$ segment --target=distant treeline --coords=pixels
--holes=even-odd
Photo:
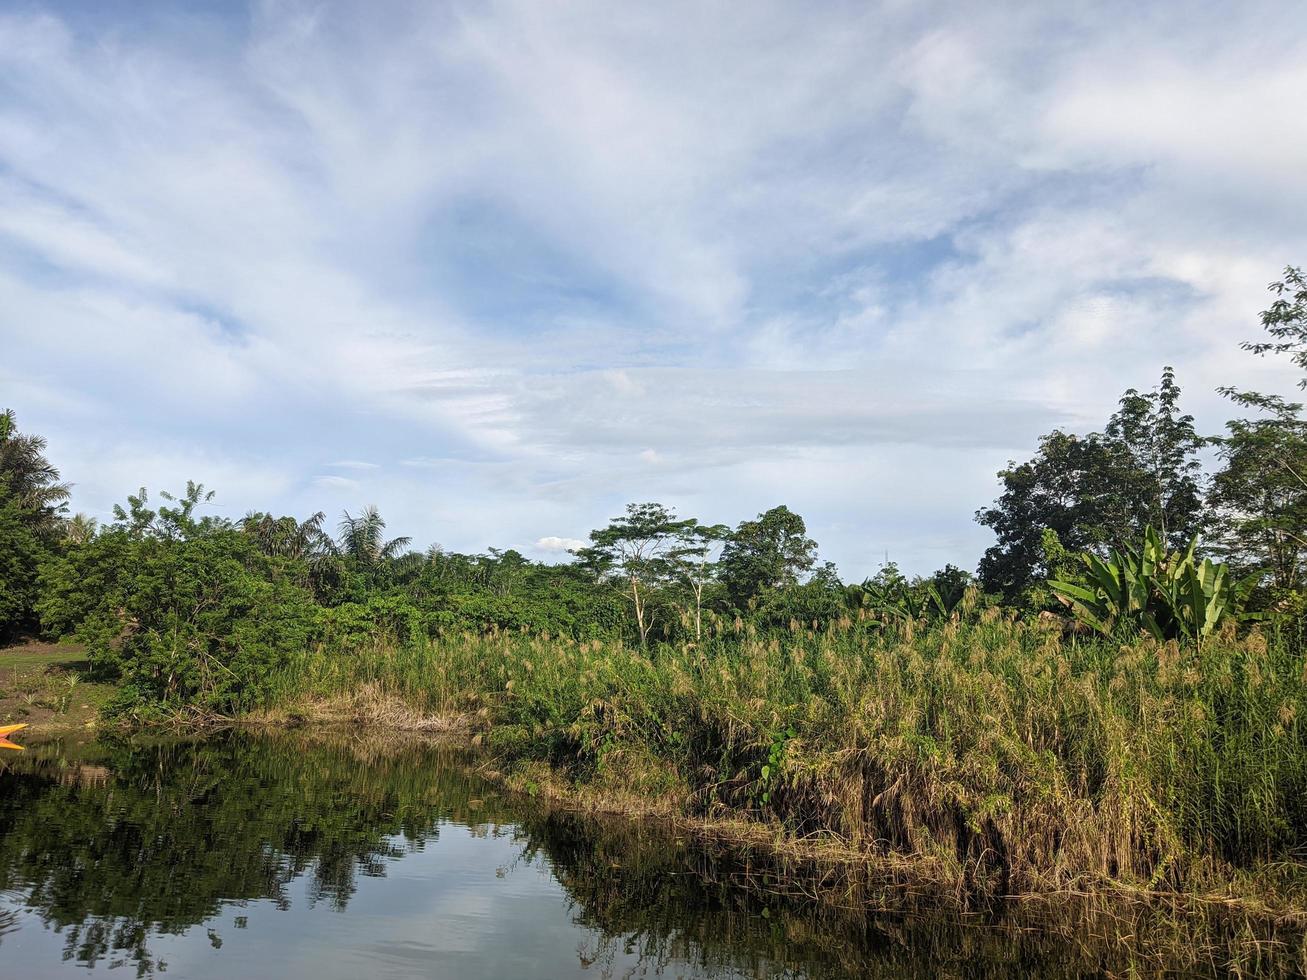
[[[374,507],[343,515],[333,530],[321,511],[305,519],[254,512],[235,522],[203,513],[213,493],[192,482],[182,494],[131,495],[106,526],[66,511],[70,488],[47,458],[45,439],[19,431],[14,411],[0,413],[0,641],[34,634],[76,638],[87,645],[96,668],[128,677],[123,699],[143,703],[193,703],[232,711],[258,702],[261,676],[294,651],[317,646],[342,649],[466,633],[516,631],[644,645],[694,642],[725,624],[750,623],[757,631],[837,622],[947,619],[970,588],[978,601],[1035,616],[1068,612],[1100,631],[1147,628],[1163,636],[1196,636],[1232,609],[1292,619],[1302,614],[1307,546],[1307,424],[1301,405],[1279,395],[1222,389],[1249,416],[1229,422],[1222,436],[1202,435],[1180,407],[1180,388],[1168,367],[1156,389],[1127,391],[1102,431],[1081,435],[1055,431],[1042,438],[1033,459],[1001,470],[1002,494],[975,516],[997,535],[974,574],[952,566],[909,580],[891,563],[863,583],[844,583],[831,563],[822,563],[802,517],[781,505],[731,527],[687,518],[658,503],[631,504],[564,564],[535,563],[511,548],[472,555],[411,549],[409,538],[387,538],[386,522]],[[1307,374],[1307,280],[1292,266],[1270,287],[1275,299],[1261,317],[1267,340],[1242,345],[1251,354],[1287,356]],[[1152,603],[1174,606],[1180,588],[1200,591],[1189,626],[1153,615]],[[1200,460],[1213,446],[1220,468],[1205,474]]]

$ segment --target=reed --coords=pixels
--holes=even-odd
[[[787,839],[828,839],[856,851],[911,857],[957,888],[1000,895],[1075,890],[1099,884],[1154,893],[1210,893],[1307,909],[1307,665],[1292,645],[1273,632],[1218,633],[1200,647],[1142,638],[1126,645],[1064,635],[1054,624],[1019,620],[995,610],[963,610],[956,620],[928,629],[912,621],[888,627],[850,619],[817,630],[794,622],[788,632],[763,634],[740,622],[715,622],[700,643],[641,650],[617,643],[501,633],[368,648],[345,656],[321,649],[305,652],[277,682],[283,704],[365,690],[428,715],[469,719],[502,766],[541,767],[575,787],[655,799],[685,815],[731,816],[772,827]]]

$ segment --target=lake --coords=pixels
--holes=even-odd
[[[1123,968],[1121,946],[1076,942],[1074,930],[1033,931],[995,914],[932,913],[913,901],[873,902],[852,881],[831,883],[831,869],[785,869],[727,847],[684,839],[648,822],[601,820],[561,812],[527,796],[504,793],[476,774],[474,760],[429,746],[345,734],[228,732],[202,739],[35,743],[0,760],[0,977],[84,976],[88,970],[126,976],[343,978],[373,977],[493,978],[646,977],[693,978],[1081,975]],[[845,888],[849,901],[816,903],[804,892]]]

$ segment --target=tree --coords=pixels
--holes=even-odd
[[[0,412],[0,497],[11,500],[26,513],[26,521],[40,533],[53,532],[62,518],[70,492],[70,484],[60,482],[60,473],[44,456],[48,443],[42,436],[20,433],[17,428],[16,415],[11,409]]]
[[[13,500],[0,495],[0,644],[11,642],[22,634],[30,632],[37,624],[34,610],[38,596],[38,570],[47,551],[29,518],[31,512]]]
[[[1024,464],[1010,463],[999,475],[1004,492],[991,506],[977,511],[976,521],[994,530],[998,540],[983,556],[979,571],[983,586],[1013,602],[1023,595],[1032,600],[1039,596],[1030,590],[1050,576],[1044,545],[1044,532],[1051,529],[1065,548],[1105,555],[1111,548],[1124,548],[1148,526],[1157,526],[1174,546],[1183,547],[1201,530],[1207,517],[1200,485],[1199,450],[1207,443],[1195,430],[1193,417],[1179,411],[1180,391],[1171,368],[1166,367],[1158,387],[1148,393],[1127,389],[1103,432],[1079,436],[1055,430],[1042,438],[1035,458]]]
[[[680,534],[681,547],[673,550],[673,576],[681,585],[692,602],[687,618],[692,622],[696,641],[702,639],[702,615],[706,589],[716,581],[719,566],[713,559],[713,553],[727,541],[731,530],[724,525],[700,525],[694,522],[688,522]]]
[[[386,541],[384,535],[386,524],[375,505],[369,505],[356,518],[346,510],[338,527],[337,550],[343,555],[365,566],[371,566],[399,555],[410,543],[411,539],[407,537],[397,537]]]
[[[215,495],[214,491],[208,490],[200,483],[188,480],[186,490],[180,497],[163,490],[159,492],[160,499],[177,506],[162,505],[157,511],[148,507],[149,498],[148,491],[143,486],[136,495],[128,495],[126,509],[121,505],[114,505],[113,511],[116,521],[114,528],[133,538],[158,538],[166,540],[183,540],[211,530],[230,527],[229,522],[212,516],[197,519],[195,514],[200,506],[210,503]]]
[[[1217,542],[1229,559],[1242,567],[1264,570],[1273,588],[1285,592],[1302,589],[1307,579],[1307,421],[1302,416],[1302,405],[1277,395],[1238,390],[1229,386],[1218,389],[1236,404],[1257,413],[1259,417],[1230,420],[1225,437],[1216,440],[1225,466],[1213,478],[1212,498],[1217,512]],[[1277,298],[1259,319],[1272,340],[1242,343],[1241,348],[1257,355],[1286,354],[1305,372],[1298,386],[1307,389],[1307,281],[1299,268],[1286,267],[1282,279],[1267,287]]]
[[[745,609],[750,601],[770,591],[779,590],[796,585],[803,574],[812,568],[816,560],[817,544],[807,536],[806,526],[801,516],[780,505],[760,514],[755,520],[741,522],[726,543],[720,562],[721,574],[731,600],[737,608]]]
[[[933,573],[927,582],[941,598],[945,605],[951,609],[959,603],[967,591],[973,584],[973,577],[971,573],[955,566],[950,563]]]
[[[127,710],[159,705],[171,710],[190,705],[225,713],[249,708],[265,697],[278,671],[318,636],[321,611],[287,573],[284,560],[263,555],[252,537],[222,519],[195,517],[195,509],[214,495],[192,481],[183,495],[158,494],[173,505],[150,510],[144,489],[115,511],[117,521],[85,544],[61,549],[42,569],[42,597],[38,605],[46,631],[59,636],[70,632],[86,645],[93,669],[106,674],[120,674],[124,682],[116,707]]]
[[[1154,526],[1172,547],[1183,547],[1202,531],[1204,519],[1204,503],[1199,482],[1201,466],[1198,454],[1207,441],[1196,433],[1193,416],[1181,413],[1179,406],[1180,389],[1176,383],[1173,368],[1166,366],[1157,389],[1147,395],[1130,388],[1122,397],[1118,410],[1109,421],[1104,434],[1125,451],[1131,463],[1123,472],[1121,489],[1129,498],[1128,507],[1136,530],[1142,526]]]
[[[1299,382],[1299,387],[1307,390],[1307,281],[1300,267],[1286,266],[1281,279],[1270,284],[1268,288],[1277,298],[1268,309],[1261,313],[1262,326],[1274,339],[1270,341],[1248,342],[1241,344],[1241,348],[1259,356],[1269,353],[1288,354],[1295,365],[1304,370],[1304,376]]]
[[[98,530],[98,523],[96,519],[79,512],[65,522],[63,529],[63,541],[70,545],[82,545],[88,543],[96,534]]]
[[[580,565],[590,571],[597,581],[610,581],[620,583],[619,589],[632,604],[641,645],[646,646],[658,611],[652,602],[658,591],[672,579],[678,567],[687,558],[691,531],[697,522],[690,520],[678,520],[674,511],[658,503],[627,504],[625,515],[612,520],[608,526],[590,532],[591,546],[573,551]]]
[[[478,562],[484,570],[484,579],[486,587],[498,595],[505,596],[512,594],[517,586],[524,578],[530,565],[529,560],[515,549],[502,549],[490,546],[488,555],[477,556]]]
[[[251,537],[265,555],[312,563],[330,551],[331,544],[323,527],[325,512],[318,511],[302,522],[290,516],[274,518],[271,514],[251,511],[239,522],[241,530]]]
[[[1131,469],[1121,447],[1097,434],[1081,437],[1055,430],[1041,439],[1035,458],[1021,465],[1011,461],[998,475],[1003,485],[1003,494],[989,507],[977,511],[976,520],[994,531],[998,541],[985,552],[978,571],[985,590],[999,593],[1012,602],[1049,574],[1044,562],[1044,531],[1049,528],[1071,550],[1099,550],[1129,539],[1132,522],[1127,497],[1120,494],[1120,472]]]
[[[250,511],[237,524],[238,529],[255,544],[262,555],[280,564],[297,584],[310,588],[321,602],[330,592],[330,586],[337,583],[339,568],[332,565],[340,560],[335,557],[335,545],[323,527],[325,513],[319,511],[302,521],[290,516],[275,517],[269,513]]]
[[[1307,423],[1294,415],[1279,418],[1229,421],[1227,433],[1219,442],[1223,468],[1213,477],[1211,497],[1216,515],[1216,543],[1219,550],[1240,568],[1260,568],[1267,572],[1275,589],[1290,590],[1302,585],[1307,571]]]
[[[0,642],[8,642],[33,628],[38,623],[34,607],[37,598],[39,568],[46,555],[58,542],[69,490],[68,484],[60,482],[59,472],[45,456],[46,440],[40,436],[20,433],[13,410],[0,411]]]
[[[369,505],[356,518],[346,510],[338,527],[338,536],[335,546],[336,552],[369,573],[375,571],[381,566],[399,557],[411,542],[411,538],[401,536],[386,541],[384,534],[387,525],[375,505]]]

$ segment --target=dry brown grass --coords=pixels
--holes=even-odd
[[[242,724],[285,725],[308,724],[339,726],[363,726],[373,731],[418,733],[434,737],[446,737],[460,744],[468,744],[475,729],[475,717],[465,713],[432,713],[414,706],[411,702],[387,691],[379,683],[366,683],[355,689],[327,694],[309,695],[291,705],[281,705],[259,710],[241,717]]]

